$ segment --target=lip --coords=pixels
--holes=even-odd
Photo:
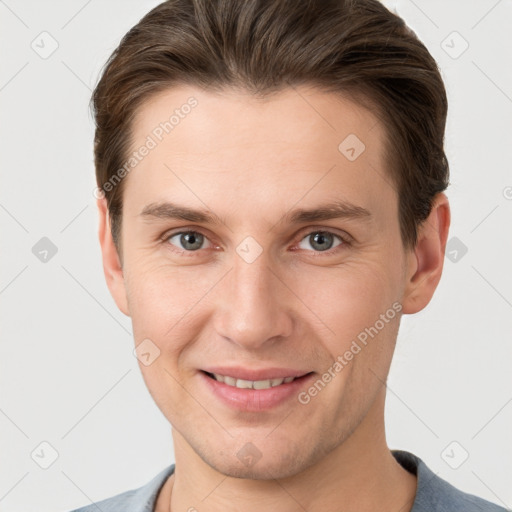
[[[215,398],[225,405],[236,410],[246,412],[258,412],[267,411],[280,405],[292,399],[296,401],[300,391],[307,388],[311,380],[315,378],[315,373],[311,372],[298,378],[291,382],[282,384],[271,388],[258,390],[252,389],[242,389],[220,382],[209,376],[203,371],[198,372],[200,378],[208,390]],[[265,380],[267,379],[259,377],[245,380]],[[270,369],[266,374],[276,376],[276,373],[269,373]],[[223,372],[211,372],[221,374]],[[288,373],[286,376],[293,376]]]
[[[225,376],[229,376],[234,378],[252,381],[264,380],[277,378],[295,377],[293,378],[301,377],[312,371],[304,371],[288,368],[277,368],[251,369],[239,367],[222,367],[218,366],[214,367],[202,368],[202,370],[209,373],[213,373]]]

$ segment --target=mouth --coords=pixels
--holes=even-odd
[[[316,376],[315,372],[283,367],[252,368],[229,366],[212,366],[198,371],[203,388],[208,398],[238,412],[251,413],[261,413],[265,411],[269,412],[278,407],[292,407],[300,392],[312,383]],[[262,417],[257,415],[253,418],[258,421]]]
[[[204,374],[216,381],[235,388],[242,389],[264,390],[284,385],[303,378],[314,372],[311,372],[298,376],[278,377],[261,380],[249,380],[237,378],[236,377],[203,371]]]

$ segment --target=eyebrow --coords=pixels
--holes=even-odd
[[[309,209],[299,209],[293,210],[284,215],[277,224],[281,225],[286,223],[297,224],[309,222],[315,222],[339,218],[351,220],[360,220],[366,222],[371,221],[373,217],[370,211],[362,207],[343,200],[340,200]],[[152,203],[145,206],[140,214],[144,218],[149,218],[168,220],[173,219],[214,225],[225,224],[225,222],[216,214],[208,210],[198,210],[168,202],[161,202],[159,203]]]

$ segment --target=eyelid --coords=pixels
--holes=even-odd
[[[301,231],[298,237],[298,242],[293,246],[292,251],[304,251],[307,253],[307,257],[319,258],[324,257],[331,257],[337,255],[342,251],[352,246],[353,242],[355,241],[353,237],[344,231],[342,235],[335,228],[317,227],[311,227],[305,228],[305,231]],[[297,246],[306,238],[315,233],[328,233],[338,238],[341,242],[336,246],[324,251],[318,251],[302,249]]]
[[[347,244],[355,242],[355,240],[350,234],[345,231],[330,227],[320,226],[309,226],[301,230],[297,236],[299,237],[299,241],[301,241],[310,234],[320,232],[328,233],[339,237],[343,242]]]
[[[188,227],[184,227],[176,228],[173,230],[166,231],[164,234],[159,237],[159,240],[164,243],[167,243],[170,238],[180,234],[191,233],[196,233],[201,235],[213,246],[207,249],[218,248],[218,245],[211,241],[209,236],[201,228],[195,227]],[[198,253],[202,249],[194,251],[188,251],[180,248],[176,246],[173,246],[177,252],[185,253],[193,255],[194,253]]]
[[[334,228],[322,226],[308,226],[299,231],[299,232],[296,236],[296,242],[294,243],[294,247],[309,235],[320,232],[332,234],[340,239],[342,243],[335,247],[335,248],[324,251],[307,251],[319,255],[325,254],[327,255],[335,253],[337,251],[338,247],[350,245],[354,242],[354,238],[345,231],[341,233]],[[219,247],[218,245],[211,241],[209,236],[203,230],[203,228],[193,226],[189,227],[186,226],[167,231],[159,237],[162,243],[166,243],[170,238],[179,234],[190,233],[198,233],[205,237],[212,246],[210,249],[214,249]],[[173,246],[175,251],[181,254],[193,255],[200,252],[201,249],[194,251],[189,251]]]

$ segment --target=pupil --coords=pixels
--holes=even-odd
[[[183,246],[187,248],[192,250],[200,248],[201,244],[200,239],[200,234],[199,237],[195,236],[199,234],[194,233],[190,233],[182,234],[181,239]],[[187,244],[192,244],[193,247],[187,247]]]
[[[329,245],[328,243],[329,247],[322,246],[323,243],[324,245],[327,239],[328,242],[328,237],[324,236],[327,234],[317,233],[313,235],[313,238],[314,242],[312,243],[313,247],[316,243],[318,249],[322,251],[330,248],[330,243]]]

